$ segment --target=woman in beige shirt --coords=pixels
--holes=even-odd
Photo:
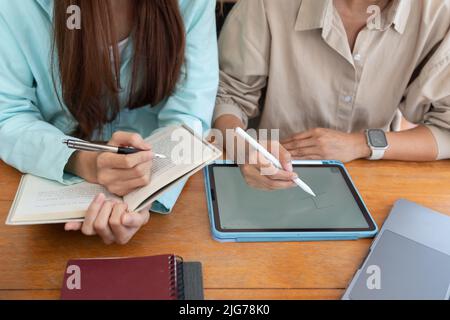
[[[373,151],[368,145],[365,129],[381,129],[386,132],[389,147],[383,155],[384,159],[427,161],[450,158],[450,0],[239,0],[228,18],[220,38],[221,81],[215,111],[215,127],[223,131],[239,127],[247,128],[249,119],[260,117],[260,129],[279,129],[281,140],[280,156],[285,170],[271,176],[262,176],[260,172],[265,163],[240,167],[250,185],[271,189],[290,187],[293,174],[289,164],[291,156],[297,159],[332,159],[344,161],[371,157]],[[409,130],[399,131],[399,110],[408,121],[418,125]],[[264,106],[260,107],[263,94],[265,91]]]

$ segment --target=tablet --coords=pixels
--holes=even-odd
[[[205,172],[205,178],[207,189],[209,210],[214,237],[218,240],[225,241],[238,241],[327,240],[354,239],[374,236],[377,231],[377,227],[343,164],[335,161],[301,161],[294,162],[294,169],[298,174],[312,189],[318,197],[311,196],[298,187],[285,190],[271,191],[263,191],[248,186],[238,166],[232,163],[221,161],[209,166]]]

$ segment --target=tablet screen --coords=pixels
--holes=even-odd
[[[223,232],[237,232],[246,231],[250,232],[283,231],[361,231],[372,230],[374,226],[366,209],[343,168],[338,165],[305,165],[295,166],[295,170],[298,174],[312,189],[318,197],[311,196],[298,187],[286,190],[272,191],[261,191],[247,185],[238,167],[234,165],[212,165],[211,185],[214,193],[215,218],[216,228]]]

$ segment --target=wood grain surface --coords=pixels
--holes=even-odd
[[[84,258],[142,256],[172,253],[182,256],[186,261],[201,261],[204,269],[205,294],[207,299],[339,299],[367,253],[371,240],[331,242],[283,243],[259,243],[253,244],[235,243],[221,244],[211,238],[202,174],[197,174],[189,181],[172,214],[166,216],[153,215],[149,224],[126,246],[106,246],[99,239],[86,237],[78,233],[66,233],[61,225],[46,226],[12,227],[4,224],[20,179],[20,173],[0,161],[0,299],[58,299],[65,266],[69,259]],[[378,225],[382,225],[395,201],[401,198],[408,199],[446,214],[450,215],[450,161],[429,163],[379,162],[357,161],[347,165],[348,170]]]

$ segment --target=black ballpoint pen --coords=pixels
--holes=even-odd
[[[140,149],[129,147],[118,147],[106,145],[90,143],[85,141],[68,139],[62,142],[67,145],[69,148],[81,151],[98,152],[107,152],[120,154],[125,155],[133,154],[144,151]],[[166,159],[167,157],[161,154],[154,154],[154,158],[162,159]]]

